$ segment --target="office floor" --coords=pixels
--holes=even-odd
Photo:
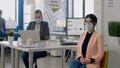
[[[61,63],[61,57],[57,57],[47,56],[48,57],[41,58],[37,60],[38,66],[38,68],[62,68]],[[6,56],[5,59],[5,68],[11,68],[11,63],[10,60],[11,62],[10,58],[11,60],[10,56]],[[25,68],[23,63],[21,59],[21,56],[20,59],[20,63],[19,61],[20,65],[19,68]],[[69,61],[66,63],[64,63],[64,68],[68,68]],[[1,59],[0,61],[0,68],[1,66]]]

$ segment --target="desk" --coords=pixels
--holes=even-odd
[[[63,50],[68,49],[76,49],[76,46],[70,46],[66,45],[68,46],[63,46],[58,42],[48,42],[48,45],[42,45],[42,44],[38,46],[34,47],[27,47],[25,48],[18,46],[17,41],[14,41],[12,45],[11,44],[10,46],[8,41],[2,41],[1,43],[0,41],[1,49],[1,68],[5,68],[5,61],[4,54],[5,56],[4,49],[6,47],[10,47],[11,49],[11,61],[12,63],[11,68],[19,68],[19,61],[18,63],[19,59],[18,61],[19,56],[18,55],[19,53],[18,52],[19,50],[29,52],[29,67],[32,68],[33,68],[33,52],[39,51],[43,51],[56,50],[62,50],[62,64],[62,68],[64,68],[64,64],[63,63],[64,63],[63,58],[64,57],[63,54]]]

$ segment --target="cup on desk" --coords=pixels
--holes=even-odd
[[[33,42],[32,39],[28,38],[27,41],[27,45],[32,45]]]
[[[45,43],[46,46],[48,46],[48,40],[46,40]]]

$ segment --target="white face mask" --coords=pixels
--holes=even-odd
[[[37,23],[41,23],[42,19],[43,18],[36,18],[35,21]]]
[[[85,30],[89,31],[93,29],[93,24],[91,23],[85,23]]]

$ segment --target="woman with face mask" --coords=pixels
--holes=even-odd
[[[97,17],[93,14],[88,14],[85,18],[84,26],[86,31],[87,32],[82,33],[80,36],[79,41],[77,47],[77,52],[76,59],[71,60],[69,68],[101,68],[100,66],[100,62],[103,57],[104,53],[103,42],[103,38],[101,34],[96,31],[95,32],[95,27],[97,23]]]
[[[46,35],[48,38],[50,36],[49,31],[48,23],[44,21],[43,22],[42,12],[40,10],[36,10],[35,13],[35,20],[30,22],[27,28],[27,30],[39,30],[40,36],[40,40],[45,40]],[[40,58],[47,56],[47,52],[45,51],[41,51],[37,52],[34,52],[33,55],[33,63],[36,63],[37,59]],[[24,63],[26,68],[29,68],[29,63],[28,65],[29,62],[28,57],[29,59],[29,55],[28,52],[22,52],[22,59]],[[36,64],[35,67],[36,68],[37,68]]]

